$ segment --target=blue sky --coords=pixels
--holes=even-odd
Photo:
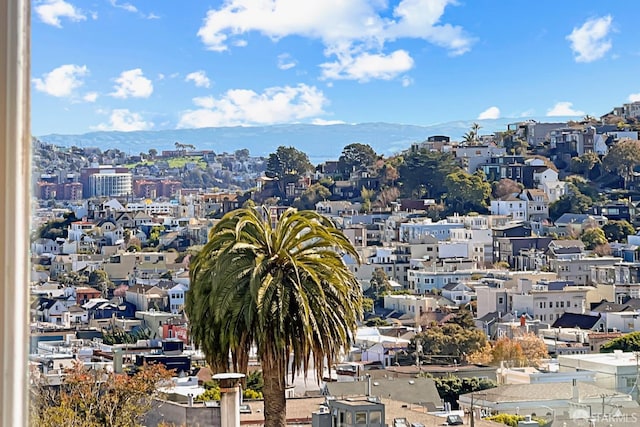
[[[640,100],[640,34],[638,1],[566,0],[558,1],[472,0],[230,0],[224,1],[162,0],[35,0],[32,4],[32,133],[37,136],[52,133],[77,134],[99,130],[154,130],[218,126],[251,126],[290,123],[350,123],[381,122],[428,125],[458,120],[537,117],[601,115],[626,102]]]

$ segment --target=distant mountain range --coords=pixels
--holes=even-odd
[[[154,148],[159,151],[175,149],[175,142],[194,145],[198,150],[212,150],[217,153],[227,152],[231,153],[239,149],[249,149],[251,156],[267,156],[281,146],[293,146],[306,153],[314,164],[333,159],[337,159],[346,145],[357,142],[370,145],[377,153],[388,157],[409,148],[413,142],[421,142],[434,135],[448,135],[454,140],[461,140],[464,134],[469,131],[474,122],[481,125],[480,134],[489,134],[507,129],[507,125],[525,120],[504,118],[492,120],[465,120],[425,126],[384,123],[343,124],[325,125],[295,124],[248,127],[227,127],[125,132],[108,131],[94,132],[78,135],[67,135],[55,134],[36,136],[40,141],[59,146],[98,147],[103,151],[110,148],[117,148],[132,155]],[[534,118],[540,122],[562,122],[579,119],[578,117]]]

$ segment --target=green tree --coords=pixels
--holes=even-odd
[[[402,162],[398,167],[399,176],[398,181],[400,187],[401,195],[405,197],[426,198],[430,198],[439,199],[447,190],[445,184],[445,177],[459,169],[454,157],[451,153],[432,152],[426,149],[422,149],[412,151],[405,155]]]
[[[477,328],[474,320],[473,315],[467,308],[460,308],[457,312],[454,317],[450,322],[458,325],[464,328]]]
[[[153,225],[149,233],[148,244],[150,246],[158,246],[160,237],[165,229],[166,228],[162,225]]]
[[[640,163],[640,140],[625,140],[619,142],[612,147],[604,158],[602,162],[605,169],[610,172],[616,173],[623,179],[625,189],[631,177],[634,170]]]
[[[589,228],[583,231],[580,238],[584,243],[587,250],[592,250],[598,246],[603,245],[607,243],[607,239],[604,231],[600,228],[592,227],[594,228]]]
[[[476,328],[466,328],[454,323],[446,323],[441,326],[433,326],[418,334],[412,340],[412,347],[416,348],[417,344],[421,344],[424,351],[428,351],[430,355],[437,356],[450,356],[459,360],[465,354],[470,354],[484,347],[486,342],[486,337],[483,331]]]
[[[570,183],[568,186],[569,189],[567,193],[554,202],[549,205],[549,217],[554,221],[556,220],[565,213],[587,213],[593,204],[593,200],[581,192],[576,185]]]
[[[88,280],[88,284],[91,286],[101,290],[103,297],[107,297],[109,293],[109,289],[114,289],[115,285],[110,280],[106,271],[102,269],[98,269],[93,271],[89,275]]]
[[[452,409],[458,409],[458,400],[460,395],[464,394],[488,389],[496,387],[497,383],[488,379],[480,379],[476,377],[470,378],[463,378],[451,375],[446,377],[434,378],[434,381],[440,397],[441,398],[452,405]]]
[[[372,207],[372,200],[375,195],[375,190],[362,187],[360,193],[360,198],[362,202],[362,211],[366,212],[370,212]]]
[[[511,414],[505,413],[495,414],[484,419],[506,425],[510,427],[518,427],[518,422],[526,419],[524,415]],[[549,425],[549,421],[543,418],[536,417],[532,417],[532,420],[538,423],[539,426],[545,426]],[[553,415],[550,413],[546,415]]]
[[[372,273],[372,278],[371,276],[370,282],[372,293],[375,301],[379,300],[385,295],[390,293],[392,289],[390,284],[389,279],[383,268],[377,266]]]
[[[343,151],[338,160],[338,169],[343,175],[348,176],[352,172],[363,168],[367,169],[371,169],[374,165],[378,157],[378,156],[371,146],[367,144],[357,143],[353,143],[344,147]]]
[[[625,352],[633,352],[640,351],[640,331],[638,332],[631,332],[614,339],[604,344],[600,348],[600,353],[610,353],[616,350],[621,350]]]
[[[374,310],[374,300],[371,298],[365,298],[367,297],[363,298],[363,305],[362,305],[364,314],[365,313],[372,313]]]
[[[446,203],[453,212],[463,214],[472,211],[486,211],[487,204],[491,194],[491,185],[485,179],[484,173],[480,171],[470,174],[462,170],[457,171],[449,174],[445,177],[445,186],[447,190]]]
[[[632,224],[625,220],[613,220],[605,224],[602,228],[607,239],[610,242],[616,241],[621,242],[625,242],[628,235],[634,235],[636,231]]]
[[[278,179],[278,188],[280,192],[280,196],[284,196],[287,184],[295,182],[303,175],[307,172],[312,171],[313,167],[308,158],[307,154],[292,147],[281,146],[277,148],[276,152],[269,155],[267,160],[266,175],[271,178]]]
[[[310,186],[302,193],[300,197],[295,199],[292,206],[300,210],[315,210],[316,203],[320,201],[325,200],[331,196],[331,192],[328,188],[323,185],[319,183],[315,183]]]
[[[600,174],[600,170],[601,162],[600,158],[597,153],[593,152],[588,152],[579,157],[575,157],[571,159],[571,168],[572,172],[580,174],[587,178],[592,179],[597,178]]]
[[[359,261],[359,255],[344,234],[327,218],[313,211],[286,210],[274,227],[255,209],[239,209],[225,215],[212,229],[209,240],[190,265],[191,289],[187,292],[186,309],[194,342],[204,351],[213,370],[226,366],[230,351],[239,368],[247,368],[240,363],[247,358],[252,342],[256,345],[264,377],[264,396],[265,426],[286,426],[285,386],[287,373],[305,372],[312,365],[321,372],[326,363],[333,364],[344,349],[349,347],[362,312],[362,297],[359,283],[343,261],[343,253]]]

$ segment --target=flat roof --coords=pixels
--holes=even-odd
[[[623,352],[621,353],[596,353],[590,354],[568,355],[559,355],[558,360],[560,363],[563,359],[578,360],[587,362],[598,363],[615,366],[635,366],[639,363],[635,353],[631,352]]]

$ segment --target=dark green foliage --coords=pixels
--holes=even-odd
[[[315,210],[315,206],[317,202],[322,201],[327,199],[331,196],[331,192],[328,188],[323,185],[319,183],[315,183],[305,190],[300,197],[295,199],[292,206],[300,210]]]
[[[582,233],[580,237],[584,244],[587,250],[593,250],[598,246],[608,243],[603,230],[599,228],[588,228]]]
[[[612,242],[615,241],[622,242],[626,241],[628,235],[634,235],[636,231],[632,224],[625,220],[612,220],[603,226],[602,229],[608,241]]]
[[[569,189],[568,193],[560,197],[557,201],[550,204],[549,207],[549,217],[554,221],[564,214],[567,213],[573,213],[580,214],[587,213],[593,202],[591,198],[581,192],[575,184],[569,184]]]
[[[418,343],[422,345],[422,351],[425,355],[438,356],[450,356],[459,360],[465,354],[470,354],[478,350],[484,346],[486,342],[486,337],[484,332],[474,327],[464,327],[454,323],[446,323],[441,326],[435,325],[416,335],[411,342],[411,347],[415,349]]]
[[[497,386],[496,382],[488,379],[470,378],[462,378],[455,376],[447,376],[449,377],[438,378],[434,378],[437,390],[441,398],[452,405],[452,409],[458,409],[458,399],[460,395],[477,391],[493,388]]]
[[[448,153],[432,152],[425,149],[409,152],[404,158],[403,161],[398,167],[399,176],[398,180],[402,196],[406,197],[439,199],[447,190],[445,183],[446,176],[460,169],[459,168],[452,153]]]
[[[60,219],[47,222],[47,223],[40,227],[36,234],[40,238],[46,238],[55,240],[57,238],[67,238],[68,233],[67,230],[71,223],[78,220],[73,213],[65,214],[64,219]]]
[[[355,143],[345,146],[341,155],[338,160],[338,170],[347,178],[352,171],[356,171],[360,169],[368,169],[373,166],[378,157],[374,150],[368,144]]]
[[[262,371],[257,370],[249,373],[246,378],[246,388],[258,392],[262,392],[264,385],[264,380],[263,376]]]
[[[108,345],[121,344],[135,344],[139,340],[145,340],[151,338],[151,331],[147,328],[139,328],[127,333],[121,328],[114,326],[102,331],[103,338],[103,342]]]
[[[392,325],[390,322],[379,317],[371,317],[373,318],[369,318],[365,323],[365,326],[370,327],[390,326]]]
[[[491,194],[491,186],[486,180],[484,173],[480,171],[470,174],[462,170],[459,170],[449,174],[445,178],[445,187],[447,191],[446,200],[450,213],[456,213],[465,214],[472,211],[486,213]]]
[[[277,179],[280,196],[284,196],[287,184],[295,182],[305,173],[314,169],[306,153],[300,151],[293,147],[279,146],[275,153],[271,153],[267,160],[266,176]]]
[[[629,352],[640,351],[640,332],[632,332],[619,337],[614,339],[606,343],[600,347],[600,353],[609,353],[614,351],[612,350],[621,350],[625,352]]]
[[[472,313],[466,308],[460,308],[453,319],[450,322],[458,325],[464,328],[476,328],[475,322]]]
[[[485,418],[486,420],[495,421],[493,422],[504,424],[511,427],[518,427],[518,421],[524,421],[526,416],[522,415],[508,414],[504,413],[495,415]],[[532,420],[537,422],[541,426],[545,426],[549,421],[539,418],[533,417]]]

